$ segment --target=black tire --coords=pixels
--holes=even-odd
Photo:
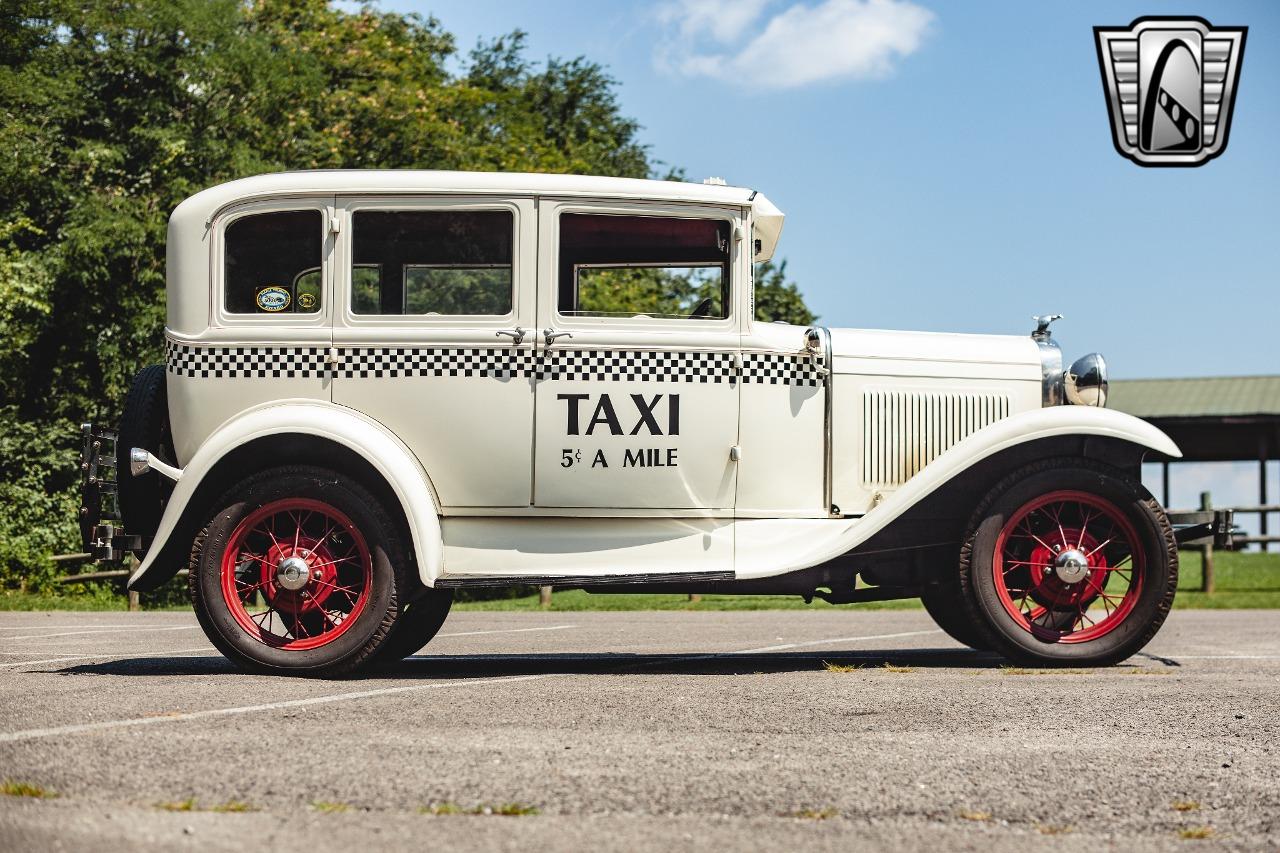
[[[434,589],[428,590],[403,608],[393,631],[377,652],[376,662],[380,664],[392,664],[412,655],[424,647],[438,632],[444,623],[450,611],[453,599],[453,589]]]
[[[173,482],[151,470],[135,478],[130,474],[129,459],[131,447],[144,448],[163,461],[172,464],[176,462],[168,413],[165,368],[161,365],[152,365],[144,368],[135,375],[126,398],[119,424],[116,451],[118,500],[123,528],[129,533],[141,535],[144,547],[148,545],[158,528],[162,514],[173,488]]]
[[[413,564],[398,525],[367,488],[343,474],[317,467],[290,466],[266,470],[235,485],[218,503],[206,527],[195,537],[190,562],[189,592],[199,622],[215,647],[239,666],[256,671],[319,676],[337,676],[349,673],[372,660],[393,630],[399,617],[398,592],[406,587],[406,569]],[[278,648],[251,634],[237,619],[222,590],[222,560],[237,527],[255,510],[282,499],[320,501],[346,515],[363,538],[372,562],[367,601],[349,627],[320,647],[304,649]]]
[[[979,651],[988,651],[992,648],[981,627],[972,622],[961,600],[958,588],[953,584],[929,587],[921,595],[922,604],[937,626],[950,637],[961,644]]]
[[[1138,480],[1116,469],[1089,460],[1066,458],[1044,460],[1012,473],[991,490],[975,512],[961,554],[959,577],[963,604],[971,619],[980,620],[995,650],[1020,663],[1038,666],[1102,666],[1117,663],[1137,653],[1155,636],[1170,611],[1177,586],[1178,561],[1176,540],[1164,510]],[[1142,579],[1128,610],[1104,633],[1088,638],[1081,620],[1078,641],[1068,642],[1034,634],[1016,621],[1001,600],[993,568],[999,532],[1026,506],[1042,496],[1057,492],[1081,493],[1116,510],[1118,523],[1131,527],[1133,561],[1130,576]],[[1067,622],[1050,611],[1047,635],[1062,630]],[[1076,624],[1074,613],[1068,624]]]

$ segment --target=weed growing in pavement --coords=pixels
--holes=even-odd
[[[197,810],[196,799],[193,797],[181,801],[165,802],[156,804],[156,808],[172,812],[191,812]]]
[[[1179,831],[1179,837],[1188,840],[1203,840],[1217,837],[1214,830],[1211,826],[1188,827]]]
[[[971,821],[980,822],[990,821],[993,815],[989,812],[963,809],[957,813],[960,818]]]
[[[826,661],[822,661],[823,666],[826,671],[836,673],[850,673],[863,669],[863,664],[839,664]]]
[[[315,801],[311,803],[312,810],[322,813],[339,813],[346,812],[350,810],[349,804],[341,802],[323,801]]]
[[[1041,824],[1036,827],[1037,831],[1043,835],[1059,835],[1068,834],[1073,831],[1073,827],[1066,825]]]
[[[5,780],[0,786],[0,792],[7,796],[22,797],[41,799],[57,798],[59,794],[34,784],[10,780]]]
[[[540,809],[535,806],[515,802],[492,805],[488,804],[481,804],[468,808],[464,808],[455,803],[449,802],[441,802],[419,808],[421,814],[440,815],[512,816],[527,816],[540,814]]]
[[[211,806],[208,811],[220,813],[238,813],[255,812],[259,810],[250,804],[239,801],[231,800],[219,805]]]
[[[456,804],[451,802],[445,802],[441,803],[434,803],[430,805],[421,807],[418,812],[425,814],[438,815],[450,815],[463,814],[464,810]]]
[[[888,672],[899,673],[912,673],[916,671],[915,667],[909,666],[897,665],[887,662],[883,665],[883,669]]]
[[[840,813],[836,809],[829,807],[819,809],[803,808],[789,813],[785,816],[794,818],[812,820],[825,820],[838,817]]]
[[[1198,811],[1201,807],[1200,802],[1193,800],[1178,800],[1171,803],[1171,808],[1177,811],[1182,812]]]
[[[1095,670],[1058,668],[1026,668],[1002,665],[999,670],[1005,675],[1087,675],[1094,674]]]

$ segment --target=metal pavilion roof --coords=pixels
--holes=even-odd
[[[1280,417],[1280,375],[1258,376],[1119,380],[1111,382],[1108,397],[1108,407],[1146,419]]]

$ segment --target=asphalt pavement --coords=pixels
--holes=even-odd
[[[559,850],[972,849],[1280,849],[1280,613],[1264,611],[1177,611],[1146,652],[1115,668],[1048,672],[1020,669],[953,644],[919,611],[848,610],[744,612],[455,613],[422,654],[375,676],[337,681],[240,674],[215,652],[187,613],[0,613],[0,782],[0,850],[346,849]],[[57,796],[18,796],[21,785]]]

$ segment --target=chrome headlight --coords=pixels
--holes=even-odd
[[[1105,407],[1108,389],[1108,376],[1106,362],[1100,353],[1091,353],[1076,360],[1064,374],[1064,384],[1067,400],[1072,404]]]

